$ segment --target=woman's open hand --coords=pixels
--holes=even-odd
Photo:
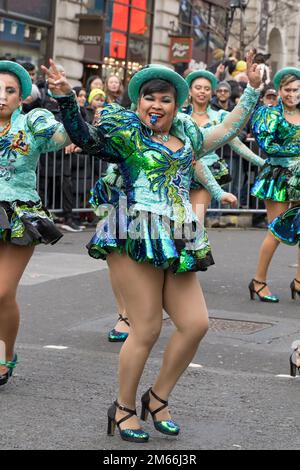
[[[66,78],[64,73],[58,70],[56,65],[54,61],[50,58],[50,67],[41,66],[42,71],[44,72],[47,77],[48,87],[52,94],[56,96],[69,95],[73,93],[72,88],[68,82]]]
[[[252,53],[248,53],[246,58],[247,64],[247,76],[248,74],[249,83],[253,88],[258,89],[262,83],[262,79],[258,65],[259,64],[253,63],[253,55]]]
[[[223,204],[229,204],[232,208],[236,208],[237,206],[237,200],[236,196],[235,196],[231,193],[224,192],[221,198],[221,201],[219,201]]]

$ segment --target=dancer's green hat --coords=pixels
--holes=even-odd
[[[18,78],[21,85],[21,91],[22,99],[25,100],[29,96],[31,95],[32,87],[32,81],[29,74],[24,67],[15,62],[11,61],[4,60],[0,60],[0,73],[3,72],[9,72],[13,74]]]
[[[206,70],[198,70],[191,72],[186,78],[186,82],[187,82],[189,87],[190,87],[193,81],[198,78],[204,78],[210,81],[210,82],[212,86],[212,90],[216,90],[215,89],[218,83],[218,80],[214,74]]]
[[[290,74],[296,76],[300,81],[300,70],[299,68],[291,67],[286,67],[276,73],[273,79],[274,84],[277,91],[278,91],[280,87],[280,83],[283,77]]]
[[[151,64],[144,67],[134,74],[129,83],[128,90],[129,97],[132,102],[136,105],[138,101],[139,97],[140,90],[143,84],[151,80],[155,79],[159,79],[164,80],[170,83],[175,87],[177,97],[177,103],[180,108],[187,99],[189,91],[188,86],[185,80],[178,73],[167,67],[162,65],[156,64]]]

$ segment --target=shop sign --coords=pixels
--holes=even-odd
[[[181,63],[188,63],[192,60],[193,42],[193,38],[185,36],[172,36],[170,46],[170,61],[172,64]]]
[[[93,45],[98,46],[102,41],[103,36],[104,32],[104,25],[103,18],[98,16],[88,15],[80,15],[79,20],[80,20],[79,25],[79,32],[78,43],[84,45]]]

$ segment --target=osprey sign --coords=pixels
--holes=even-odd
[[[170,46],[170,61],[172,64],[181,63],[189,63],[192,58],[193,42],[193,38],[185,36],[172,36]]]
[[[79,32],[78,43],[85,45],[98,45],[101,43],[103,35],[103,18],[98,16],[88,15],[79,15]]]

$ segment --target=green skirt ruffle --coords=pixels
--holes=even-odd
[[[256,197],[265,200],[270,199],[277,202],[298,201],[300,200],[300,171],[298,162],[296,162],[294,166],[288,167],[276,166],[266,163],[257,177],[251,191],[251,194]]]
[[[12,202],[0,201],[0,241],[9,243],[20,246],[33,246],[41,243],[48,244],[55,244],[63,235],[57,228],[54,223],[51,215],[47,209],[42,206],[41,202],[37,203],[30,201],[24,202],[19,200]]]
[[[208,267],[214,264],[210,246],[205,228],[196,222],[184,225],[176,223],[164,216],[146,211],[136,211],[131,213],[127,210],[119,210],[119,201],[124,193],[116,187],[112,187],[100,178],[93,189],[90,201],[100,219],[96,229],[96,232],[87,246],[90,256],[97,259],[105,259],[111,252],[125,253],[136,262],[147,262],[158,268],[169,269],[175,273],[180,273],[192,271],[206,271]]]

